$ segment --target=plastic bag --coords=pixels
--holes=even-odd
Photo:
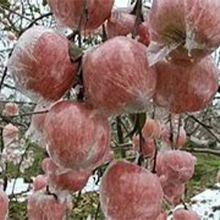
[[[164,61],[160,62],[156,65],[157,79],[157,85],[154,100],[157,105],[167,108],[170,111],[174,113],[179,113],[194,112],[202,110],[211,102],[218,89],[218,70],[213,61],[211,57],[208,57],[203,59],[195,65],[184,66],[174,65],[172,63]]]
[[[220,0],[153,0],[152,7],[150,13],[150,36],[152,42],[149,49],[149,53],[151,54],[149,61],[150,65],[154,64],[160,60],[168,56],[176,62],[183,62],[189,63],[194,62],[213,52],[220,44],[220,17],[219,13],[220,9]],[[152,51],[152,44],[160,45],[156,50]],[[154,54],[154,57],[151,55]],[[165,51],[167,52],[160,52]]]
[[[68,52],[68,40],[64,37],[58,34],[51,29],[39,26],[33,27],[25,32],[23,34],[19,39],[16,45],[11,57],[8,62],[8,69],[17,85],[18,89],[26,95],[35,100],[44,99],[52,101],[55,101],[59,99],[70,89],[73,84],[73,81],[76,75],[78,67],[78,63],[71,63]]]
[[[52,12],[57,20],[63,25],[72,29],[73,28],[78,28],[81,21],[81,30],[86,31],[90,31],[96,29],[104,23],[104,21],[110,17],[112,8],[114,3],[114,0],[49,0],[48,2]]]
[[[54,105],[46,116],[44,128],[44,138],[47,150],[52,160],[59,166],[63,168],[79,170],[84,169],[93,169],[103,163],[105,159],[106,153],[109,149],[110,133],[109,123],[107,118],[102,116],[92,107],[86,103],[80,103],[68,101],[61,101]]]
[[[102,210],[104,214],[107,219],[118,220],[138,220],[142,219],[149,220],[156,219],[159,214],[163,198],[163,192],[161,187],[160,182],[158,177],[147,170],[134,164],[124,161],[113,161],[110,165],[102,178],[100,188],[100,201]]]
[[[146,47],[140,43],[126,37],[116,37],[110,40],[109,40],[102,45],[90,51],[85,54],[83,63],[84,81],[85,89],[88,96],[88,101],[104,113],[108,115],[115,114],[119,114],[123,112],[134,112],[143,111],[147,109],[151,103],[151,100],[155,92],[156,80],[156,75],[154,67],[150,68],[148,66],[146,55]]]

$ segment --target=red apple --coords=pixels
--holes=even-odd
[[[107,23],[107,35],[109,39],[118,36],[126,36],[134,31],[136,16],[124,11],[123,11],[119,9],[113,12],[110,18]]]
[[[72,29],[73,28],[78,28],[79,24],[80,24],[80,20],[82,20],[82,30],[86,31],[88,30],[92,30],[96,29],[104,23],[106,19],[110,18],[112,8],[114,3],[114,0],[87,0],[89,1],[83,0],[49,0],[48,2],[52,12],[57,20],[62,24]]]
[[[152,6],[150,13],[150,34],[152,42],[156,42],[161,45],[161,43],[165,47],[180,46],[172,52],[171,57],[176,61],[184,61],[189,62],[197,60],[207,55],[212,53],[220,44],[220,18],[219,14],[220,6],[220,2],[217,0],[186,0],[182,1],[170,0],[154,0]]]
[[[43,166],[45,171],[48,176],[49,180],[48,180],[50,188],[51,190],[51,188],[55,191],[67,191],[72,193],[75,192],[82,190],[85,186],[86,185],[91,174],[91,173],[92,172],[84,170],[80,171],[71,170],[73,171],[68,171],[62,174],[58,174],[59,170],[59,167],[58,167],[53,163],[51,159],[50,160],[49,158],[44,161],[44,165]]]
[[[142,111],[148,107],[151,99],[155,91],[156,79],[155,68],[149,68],[146,59],[146,47],[143,45],[133,40],[126,37],[117,37],[109,40],[100,46],[90,51],[85,55],[83,65],[85,88],[88,96],[89,102],[102,111],[107,114],[117,114],[125,111],[128,112],[133,112]]]
[[[162,141],[163,141],[169,146],[173,145],[176,149],[179,149],[186,143],[187,137],[185,129],[182,127],[174,129],[173,130],[173,143],[171,143],[170,136],[171,135],[170,132],[171,132],[170,130],[170,126],[168,127],[163,127],[161,133],[160,137]]]
[[[48,180],[46,175],[39,175],[34,179],[33,184],[33,189],[34,191],[38,191],[44,189],[47,185]]]
[[[138,41],[143,44],[147,46],[149,46],[150,42],[149,29],[149,21],[143,21],[138,30]]]
[[[17,142],[19,138],[19,131],[17,127],[11,124],[6,125],[3,129],[3,139],[5,146],[5,147],[9,146],[9,145]]]
[[[19,38],[11,57],[8,62],[8,70],[13,77],[19,89],[26,95],[34,99],[40,99],[52,100],[52,101],[60,99],[71,87],[77,72],[78,67],[78,63],[71,63],[68,52],[68,40],[64,37],[52,30],[41,26],[33,27],[28,30]]]
[[[147,138],[156,138],[160,136],[161,131],[160,127],[160,123],[157,121],[153,119],[149,118],[146,121],[146,122],[142,130],[143,136]]]
[[[0,219],[2,220],[6,220],[8,215],[9,203],[8,197],[5,192],[0,189]]]
[[[161,211],[159,215],[156,220],[167,220],[167,215],[166,211]]]
[[[113,38],[117,36],[126,36],[133,33],[134,31],[136,19],[136,16],[129,13],[125,11],[118,9],[114,11],[111,16],[107,23],[107,34],[108,38]],[[149,45],[149,28],[148,21],[144,21],[146,22],[142,22],[137,28],[137,35],[138,41],[142,43],[147,46]]]
[[[54,195],[49,195],[43,192],[35,192],[35,193],[29,196],[28,205],[28,219],[31,220],[61,220],[65,219],[66,213],[68,210],[68,205],[66,201],[61,202],[54,197]]]
[[[187,182],[190,180],[194,173],[195,164],[196,162],[196,158],[189,153],[184,151],[176,150],[170,150],[168,151],[164,151],[158,154],[157,161],[157,174],[160,176],[164,175],[165,176],[167,180],[171,181],[173,183],[182,184]]]
[[[107,219],[122,220],[141,220],[139,219],[149,220],[156,219],[160,212],[160,209],[163,198],[163,192],[161,187],[160,182],[158,177],[147,170],[143,168],[128,162],[121,160],[123,161],[115,161],[111,164],[102,178],[100,188],[100,197],[101,207],[104,214]]]
[[[146,157],[153,157],[155,153],[156,148],[155,144],[154,139],[150,138],[144,138],[143,136],[142,149],[142,154]],[[134,149],[138,152],[140,152],[140,140],[139,136],[134,136],[132,140]]]
[[[178,113],[193,112],[203,110],[212,100],[218,88],[218,70],[213,61],[211,57],[207,57],[195,65],[185,66],[177,66],[165,61],[160,62],[156,65],[157,73],[157,82],[156,93],[154,99],[156,103],[160,106],[164,107],[174,113]]]
[[[179,208],[175,210],[173,214],[173,220],[200,220],[200,217],[199,216],[195,211],[191,210],[187,210],[180,208]]]
[[[98,111],[86,103],[80,103],[68,101],[62,101],[53,105],[46,117],[44,127],[44,139],[46,143],[48,152],[52,160],[59,166],[69,169],[93,169],[102,164],[109,146],[110,135],[110,131],[108,119],[100,115]]]
[[[175,206],[179,204],[181,202],[181,198],[184,196],[185,190],[185,184],[177,184],[173,183],[172,179],[168,179],[164,176],[161,176],[160,179],[163,190],[165,197],[166,200],[171,204]]]
[[[6,116],[10,116],[8,117],[13,116],[20,114],[19,113],[19,106],[17,104],[13,103],[7,103],[6,102],[5,107],[3,111],[3,114]]]

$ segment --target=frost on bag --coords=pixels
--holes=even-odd
[[[51,158],[57,165],[67,169],[74,169],[78,170],[83,169],[93,169],[103,163],[105,159],[106,153],[109,149],[110,131],[108,119],[100,115],[97,110],[93,109],[88,103],[80,103],[68,101],[61,101],[54,105],[46,116],[44,128],[44,136],[48,152]]]
[[[0,220],[6,220],[8,215],[9,203],[8,197],[7,196],[5,192],[0,189]]]
[[[118,9],[114,11],[113,10],[112,14],[107,23],[107,35],[109,39],[118,36],[126,36],[133,33],[135,30],[135,28],[136,16],[122,10]],[[148,21],[145,21],[138,26],[137,31],[137,35],[138,41],[142,43],[147,46],[149,45],[149,32],[148,27],[149,29]]]
[[[138,166],[122,160],[123,161],[115,161],[110,165],[105,174],[102,178],[100,188],[100,199],[101,207],[106,219],[111,220],[138,220],[142,219],[149,220],[156,219],[160,213],[163,196],[163,192],[161,187],[160,182],[158,177],[147,170],[143,168]]]
[[[77,171],[73,170],[60,174],[59,167],[55,164],[53,162],[50,158],[45,158],[43,162],[42,163],[42,167],[44,171],[47,175],[48,177],[49,189],[55,192],[59,192],[66,191],[72,193],[82,190],[86,185],[91,174],[91,172],[86,170]]]
[[[173,183],[182,184],[188,182],[192,177],[194,173],[196,158],[190,154],[190,153],[178,150],[171,150],[167,151],[164,151],[158,154],[157,161],[157,166],[156,168],[158,176],[164,176],[166,179],[166,181],[170,181]]]
[[[59,22],[63,25],[72,29],[73,28],[78,28],[81,21],[81,29],[84,31],[90,31],[96,29],[104,23],[106,19],[110,18],[112,8],[114,3],[114,0],[49,0],[48,2],[51,10],[58,21]]]
[[[33,27],[28,30],[19,38],[11,57],[8,62],[8,70],[13,77],[18,88],[26,95],[35,100],[44,98],[43,99],[55,101],[61,98],[72,86],[78,67],[77,63],[72,64],[70,61],[68,51],[68,40],[64,37],[58,34],[51,29],[39,26]]]
[[[100,46],[86,53],[84,58],[83,65],[85,89],[87,93],[89,102],[100,110],[108,115],[115,114],[119,114],[124,111],[131,112],[143,111],[148,107],[155,92],[156,80],[155,68],[149,68],[146,58],[146,47],[134,40],[124,37],[116,37],[109,40]]]
[[[151,66],[165,57],[168,57],[175,62],[185,62],[187,63],[196,61],[213,52],[220,44],[220,17],[219,13],[220,9],[220,0],[154,0],[152,6],[150,14],[150,32],[151,42],[149,50],[149,61]]]
[[[66,214],[69,208],[69,204],[68,204],[67,200],[61,201],[53,195],[49,195],[45,192],[41,191],[38,191],[29,196],[28,203],[28,219],[31,220],[63,220],[66,218]]]
[[[157,80],[156,93],[154,99],[155,103],[158,105],[166,108],[173,113],[177,113],[194,112],[202,110],[211,102],[218,88],[218,70],[213,61],[211,57],[208,57],[203,59],[195,65],[183,66],[172,65],[170,62],[163,61],[159,62],[156,66]]]

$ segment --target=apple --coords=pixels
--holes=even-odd
[[[54,191],[60,192],[65,191],[67,191],[71,193],[79,191],[83,189],[87,183],[89,178],[91,174],[91,171],[87,171],[85,170],[79,171],[71,170],[61,174],[59,174],[59,167],[54,164],[52,160],[50,158],[46,158],[43,162],[43,168],[45,171],[48,177],[49,187]]]
[[[123,112],[128,112],[132,113],[134,112],[143,111],[149,107],[152,98],[155,92],[156,80],[155,68],[149,68],[146,58],[146,47],[140,43],[139,43],[134,40],[121,36],[123,37],[116,37],[109,40],[100,46],[87,52],[84,57],[83,63],[84,81],[85,89],[88,97],[88,101],[105,114],[110,115],[115,114],[119,114]]]
[[[9,205],[9,201],[8,197],[5,192],[0,189],[0,219],[2,220],[6,220],[8,215]]]
[[[163,151],[158,154],[157,159],[157,166],[156,168],[158,176],[160,176],[165,175],[166,179],[172,181],[172,183],[182,184],[187,182],[190,180],[194,173],[196,158],[189,153],[184,151],[176,150],[170,150],[166,151]]]
[[[150,12],[150,37],[152,42],[156,42],[158,45],[162,45],[168,49],[173,46],[173,50],[171,54],[171,57],[174,61],[181,62],[185,61],[185,64],[197,61],[202,58],[210,54],[220,46],[220,17],[218,13],[220,9],[220,2],[217,0],[183,0],[185,1],[177,0],[154,0]]]
[[[3,114],[6,116],[14,116],[19,114],[19,106],[15,103],[7,103],[6,102],[5,107],[3,111]]]
[[[68,52],[69,44],[68,40],[63,36],[48,28],[40,26],[36,26],[29,29],[23,33],[19,39],[7,64],[9,72],[12,76],[18,88],[26,95],[35,100],[43,99],[51,101],[55,101],[59,99],[71,88],[78,69],[78,63],[71,63]]]
[[[142,219],[149,220],[156,219],[159,214],[163,198],[163,193],[160,182],[158,177],[147,170],[141,167],[123,160],[113,161],[110,165],[102,178],[100,188],[100,201],[102,210],[104,214],[107,219],[122,220],[138,220]]]
[[[110,134],[110,130],[109,123],[107,118],[99,114],[99,112],[87,103],[80,103],[72,101],[60,101],[51,107],[51,108],[45,119],[44,128],[44,139],[49,154],[54,163],[59,166],[68,169],[80,170],[83,169],[93,169],[100,165],[104,162],[106,154],[109,148]]]
[[[29,196],[28,201],[28,219],[31,220],[61,220],[65,219],[66,214],[68,210],[68,205],[66,201],[60,201],[53,196],[55,195],[49,195],[45,192],[37,191],[39,192],[35,192]]]
[[[39,175],[34,179],[33,184],[33,189],[34,191],[38,191],[43,189],[47,186],[48,180],[46,175]]]
[[[173,213],[173,220],[190,220],[188,219],[193,220],[200,220],[200,217],[199,216],[195,211],[191,210],[186,210],[182,208],[180,208],[176,209]]]
[[[82,21],[81,28],[83,31],[91,31],[98,28],[100,26],[110,17],[112,8],[113,8],[114,0],[49,0],[48,2],[51,10],[58,21],[58,22],[67,27],[71,28],[78,28],[80,21]]]
[[[157,81],[156,92],[154,98],[155,103],[158,105],[166,108],[173,113],[178,113],[194,112],[202,110],[211,102],[218,89],[218,70],[213,61],[211,57],[207,57],[195,65],[185,66],[186,65],[178,66],[166,61],[162,61],[156,64]]]

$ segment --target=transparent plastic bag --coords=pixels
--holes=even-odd
[[[212,53],[220,44],[220,17],[219,13],[220,9],[220,0],[153,0],[152,7],[150,13],[150,30],[151,44],[149,50],[150,55],[149,60],[150,65],[152,65],[166,57],[174,60],[174,62],[184,61],[186,63],[194,62]],[[156,47],[151,46],[156,44],[159,45],[160,50],[152,50]]]
[[[12,75],[17,87],[20,91],[34,100],[44,99],[46,100],[55,101],[61,98],[72,86],[78,69],[78,64],[70,62],[68,50],[69,46],[68,40],[51,29],[40,26],[36,26],[31,28],[22,34],[17,43],[7,65],[10,74]]]
[[[100,46],[87,52],[84,57],[83,65],[84,81],[85,89],[88,96],[88,101],[101,111],[108,115],[115,114],[119,114],[123,112],[130,112],[132,113],[140,111],[145,111],[151,104],[152,98],[155,92],[156,80],[156,75],[154,67],[149,68],[147,61],[146,52],[147,49],[144,45],[126,37],[116,37],[109,40]]]

